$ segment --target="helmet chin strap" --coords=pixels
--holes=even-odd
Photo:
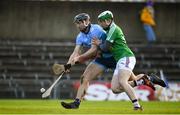
[[[86,22],[84,20],[83,22],[86,28],[83,30],[80,31],[86,34],[89,32],[91,24],[90,26],[90,22],[89,24],[84,23]]]
[[[89,24],[86,24],[84,20],[83,23],[87,28]]]
[[[106,31],[108,31],[110,28],[110,26],[109,26],[105,28],[102,28]]]

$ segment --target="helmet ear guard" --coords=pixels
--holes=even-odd
[[[85,13],[81,13],[79,14],[74,17],[74,22],[73,20],[74,23],[79,22],[85,20],[90,19],[90,18],[89,14]]]

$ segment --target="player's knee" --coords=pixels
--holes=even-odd
[[[119,81],[120,86],[125,87],[127,83],[126,81]]]
[[[118,89],[116,88],[117,89],[112,89],[112,91],[114,94],[118,94],[124,92],[124,90],[119,88]]]
[[[119,85],[116,84],[112,84],[112,88],[111,86],[112,91],[114,94],[118,94],[124,92],[123,88]]]
[[[112,92],[115,94],[119,94],[119,92],[117,90],[113,89],[112,88]]]
[[[112,84],[112,85],[111,89],[114,94],[117,94],[118,93],[117,88],[116,86]]]
[[[80,84],[89,83],[89,80],[83,75],[82,75],[80,80],[81,82],[82,83]]]

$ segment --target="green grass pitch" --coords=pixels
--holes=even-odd
[[[180,102],[160,102],[156,101],[152,102],[140,102],[144,109],[143,111],[135,111],[132,109],[132,105],[130,101],[83,101],[79,109],[72,110],[68,110],[61,107],[60,102],[60,100],[53,100],[49,99],[45,100],[27,100],[23,99],[19,100],[2,100],[1,98],[0,103],[0,114],[180,114]],[[68,102],[70,102],[70,100],[65,100]]]

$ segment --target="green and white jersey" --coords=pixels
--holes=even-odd
[[[112,43],[112,45],[111,49],[110,49],[116,61],[117,61],[122,58],[125,57],[130,57],[135,55],[133,53],[127,45],[124,35],[121,29],[113,22],[112,23],[109,30],[107,31],[105,32],[107,32],[107,36],[106,40]]]

